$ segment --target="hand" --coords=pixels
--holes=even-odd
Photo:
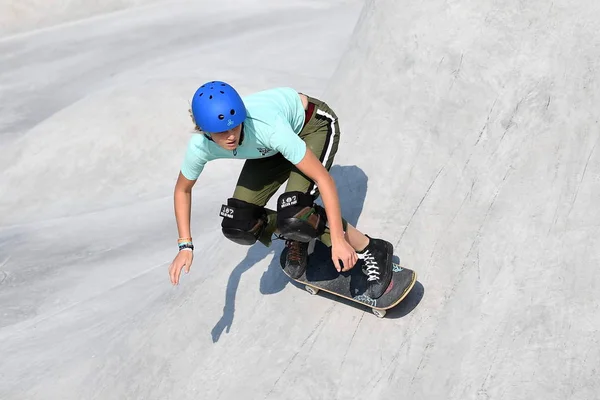
[[[336,243],[334,242],[332,245],[332,259],[336,269],[339,272],[345,271],[344,272],[348,271],[353,268],[356,263],[358,259],[356,252],[352,246],[344,239]],[[343,264],[343,269],[340,265],[340,259]]]
[[[193,251],[185,250],[181,250],[177,255],[174,260],[169,267],[169,271],[170,279],[173,285],[178,285],[181,271],[185,266],[185,274],[189,273],[193,259]]]

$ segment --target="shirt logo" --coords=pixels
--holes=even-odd
[[[264,156],[272,150],[268,148],[257,148],[257,150],[262,154],[260,155]]]

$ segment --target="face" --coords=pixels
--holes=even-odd
[[[216,133],[211,133],[210,136],[215,143],[221,147],[227,150],[234,150],[238,146],[242,128],[242,124],[240,124],[234,128],[227,131]]]

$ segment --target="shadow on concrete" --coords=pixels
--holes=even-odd
[[[401,318],[411,313],[417,306],[421,301],[424,296],[425,290],[422,284],[417,280],[414,286],[409,293],[398,305],[387,311],[385,318],[396,319]],[[396,255],[393,256],[393,262],[401,266],[402,266],[400,258]]]
[[[405,299],[396,306],[391,309],[387,311],[385,318],[393,319],[397,319],[402,318],[411,313],[417,306],[421,301],[424,296],[425,290],[422,284],[417,280],[417,281],[412,289]]]
[[[280,292],[290,281],[280,268],[279,256],[284,246],[283,240],[274,240],[272,245],[268,248],[259,243],[252,246],[242,261],[233,269],[228,281],[226,292],[226,303],[223,310],[223,315],[211,332],[213,342],[217,342],[224,331],[228,333],[233,322],[235,311],[235,301],[242,274],[262,260],[271,255],[271,261],[268,267],[261,277],[259,289],[262,294],[274,294]],[[329,170],[335,181],[342,209],[342,214],[347,221],[354,226],[358,226],[358,222],[366,198],[368,177],[358,166],[341,166],[335,165]],[[317,202],[323,205],[320,197]]]

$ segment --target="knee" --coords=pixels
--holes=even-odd
[[[222,205],[220,215],[224,218],[221,225],[224,236],[236,243],[244,245],[253,245],[261,236],[267,224],[267,216],[264,207],[259,206],[234,198],[229,198],[226,205]]]
[[[319,236],[325,231],[326,223],[326,217],[325,210],[314,203],[314,196],[297,191],[283,193],[279,198],[277,204],[277,227],[281,235],[288,239],[303,242],[309,242],[310,240]]]

